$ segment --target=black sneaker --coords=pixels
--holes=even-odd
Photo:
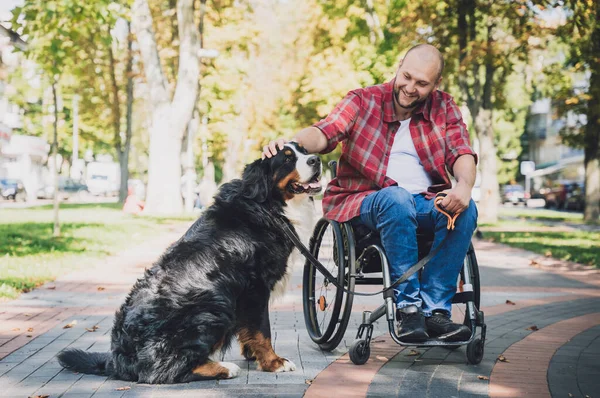
[[[398,323],[398,336],[401,341],[409,343],[418,343],[426,341],[429,337],[425,327],[425,319],[422,313],[414,306],[410,306],[402,309],[397,309],[396,316]]]
[[[434,311],[431,317],[426,318],[425,322],[427,327],[427,331],[431,337],[435,337],[441,340],[450,341],[463,341],[468,340],[471,335],[471,330],[466,325],[454,323],[451,321],[449,315],[444,311]]]

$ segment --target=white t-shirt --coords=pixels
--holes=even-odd
[[[431,178],[426,172],[419,158],[409,131],[410,118],[400,122],[401,124],[395,136],[390,155],[387,171],[387,175],[399,184],[398,185],[413,194],[417,194],[426,191],[431,184]]]

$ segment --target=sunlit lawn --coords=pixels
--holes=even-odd
[[[169,218],[154,218],[138,217],[124,214],[118,204],[87,204],[81,205],[63,204],[60,210],[59,217],[61,228],[61,237],[52,238],[53,224],[52,206],[48,206],[26,209],[0,209],[0,299],[17,297],[20,293],[31,289],[70,271],[90,265],[95,259],[115,253],[163,231],[171,224],[179,222],[190,223],[193,217]]]
[[[590,231],[579,230],[567,231],[552,231],[550,227],[562,227],[565,223],[574,224],[583,223],[583,217],[581,213],[558,212],[546,210],[519,208],[502,208],[500,212],[500,219],[498,223],[491,225],[481,225],[480,228],[483,233],[484,239],[489,239],[493,241],[528,250],[537,253],[559,259],[600,267],[600,230]],[[486,230],[487,227],[494,227],[494,231]]]
[[[583,214],[580,212],[557,211],[537,208],[535,209],[519,206],[502,206],[499,211],[500,217],[515,217],[527,220],[560,222],[561,221],[572,223],[583,223]]]

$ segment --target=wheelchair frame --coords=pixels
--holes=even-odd
[[[358,365],[366,363],[370,355],[370,345],[375,321],[385,316],[388,324],[389,334],[396,343],[405,346],[420,346],[424,347],[441,346],[454,348],[467,344],[466,355],[467,361],[472,364],[479,364],[483,357],[486,332],[483,312],[479,310],[480,298],[480,285],[478,265],[472,243],[464,260],[459,282],[460,291],[454,295],[453,304],[464,303],[466,307],[464,323],[471,329],[469,340],[454,342],[432,339],[419,343],[410,343],[401,341],[396,332],[396,315],[393,288],[383,292],[384,303],[373,311],[363,311],[361,324],[358,329],[355,342],[350,346],[349,355],[353,363]],[[353,226],[349,222],[341,223],[323,218],[316,225],[310,243],[310,252],[317,260],[325,232],[331,227],[333,234],[332,246],[334,262],[338,268],[337,275],[337,283],[353,293],[356,284],[366,284],[375,285],[383,283],[384,289],[392,285],[388,261],[380,242],[367,235],[356,242]],[[342,340],[350,318],[354,295],[332,285],[336,290],[333,301],[327,304],[325,296],[321,296],[317,299],[315,293],[318,269],[307,259],[304,267],[303,280],[303,304],[306,327],[310,337],[323,350],[330,351],[336,348]],[[317,309],[325,310],[328,306],[333,306],[330,320],[325,327],[321,327],[317,318]],[[376,272],[382,272],[382,278],[367,277],[363,272],[375,259],[380,261],[381,269],[374,268]],[[424,235],[420,235],[418,240],[419,244],[419,258],[424,257],[429,250],[432,241],[424,241]],[[367,241],[360,253],[356,253],[357,244]],[[325,277],[323,284],[327,289],[330,283]],[[481,328],[480,337],[477,337],[477,327]]]

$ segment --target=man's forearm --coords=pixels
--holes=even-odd
[[[467,186],[470,189],[472,189],[474,185],[476,177],[476,167],[474,157],[470,155],[463,155],[458,157],[453,166],[453,172],[454,176],[459,184]]]
[[[327,139],[323,132],[319,129],[312,126],[299,131],[293,139],[295,141],[302,145],[309,153],[318,153],[322,151],[327,148]]]

